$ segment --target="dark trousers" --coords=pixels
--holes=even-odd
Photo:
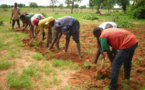
[[[12,27],[14,27],[15,23],[15,21],[17,21],[18,26],[20,26],[20,24],[19,19],[17,19],[15,20],[12,21]]]
[[[130,74],[131,68],[132,58],[134,54],[134,52],[138,44],[137,42],[136,44],[130,47],[131,48],[124,49],[120,49],[112,63],[111,77],[111,81],[109,87],[116,89],[117,87],[118,77],[120,69],[123,63],[124,63],[124,74],[126,79],[130,79]]]
[[[80,25],[78,20],[75,20],[72,26],[69,27],[69,32],[66,36],[66,39],[69,40],[72,35],[74,41],[77,43],[81,42],[79,40],[79,33]]]

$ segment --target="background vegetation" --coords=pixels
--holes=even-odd
[[[70,59],[65,61],[61,59],[52,59],[48,61],[47,62],[46,57],[42,56],[42,54],[34,52],[28,50],[28,47],[23,47],[24,44],[20,41],[24,38],[28,38],[26,33],[18,33],[11,29],[10,19],[11,15],[11,8],[14,6],[5,5],[1,5],[0,12],[1,12],[0,17],[0,72],[0,83],[4,84],[5,85],[0,85],[0,90],[19,89],[32,89],[39,90],[50,89],[54,89],[58,88],[64,90],[70,90],[71,87],[63,86],[64,80],[63,82],[62,78],[70,78],[68,77],[71,73],[79,71],[78,70],[83,68],[87,70],[91,68],[94,65],[88,61],[84,62],[84,63],[81,68],[77,63],[73,63]],[[119,27],[123,28],[128,27],[132,27],[132,28],[136,27],[135,23],[145,23],[144,18],[145,11],[144,4],[143,0],[134,0],[134,4],[130,5],[129,3],[123,4],[126,9],[115,9],[114,10],[113,5],[120,2],[114,2],[110,0],[104,0],[104,2],[99,2],[99,0],[90,0],[90,7],[86,9],[86,6],[80,6],[77,4],[74,5],[73,14],[72,11],[72,6],[73,2],[79,1],[80,3],[80,0],[72,0],[71,2],[67,2],[67,0],[66,1],[67,5],[65,8],[62,4],[58,6],[55,6],[55,4],[49,6],[39,6],[35,3],[30,3],[29,7],[24,5],[25,4],[18,4],[21,10],[21,13],[27,12],[28,13],[38,13],[43,14],[46,18],[50,16],[57,18],[65,16],[73,16],[77,19],[78,19],[81,25],[86,24],[96,24],[98,25],[105,21],[113,21],[117,23]],[[86,52],[87,54],[92,53],[93,50],[89,48]],[[79,90],[83,88],[79,86],[80,87],[75,87],[76,90]],[[126,83],[123,83],[124,87],[128,88]],[[84,31],[82,25],[80,31]],[[81,41],[82,46],[85,43]],[[89,29],[93,31],[93,27]],[[53,55],[52,51],[51,53],[51,57]],[[17,24],[15,24],[15,27],[17,27]],[[141,60],[139,61],[145,60],[141,58]],[[145,86],[144,86],[140,88],[145,88]],[[102,88],[106,90],[106,87]],[[120,6],[122,6],[121,3]],[[97,10],[92,10],[95,9]],[[96,57],[92,58],[93,59]],[[51,88],[54,87],[56,88]]]

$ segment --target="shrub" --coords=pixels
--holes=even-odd
[[[117,22],[115,23],[117,24],[119,28],[124,28],[136,26],[132,23],[134,22],[129,22],[129,20],[125,18],[117,16],[114,16],[112,20],[113,22]]]
[[[128,13],[130,16],[131,17],[139,19],[145,19],[145,4],[144,0],[138,0],[136,4],[129,7],[127,13],[128,11]]]
[[[45,14],[47,13],[42,12],[44,13],[40,13],[45,17],[48,15]]]
[[[59,15],[59,13],[57,12],[53,15]]]
[[[143,6],[136,8],[133,12],[133,18],[144,19],[145,19],[145,6]]]
[[[83,19],[90,20],[94,20],[98,19],[98,16],[97,18],[95,14],[90,14],[85,16],[84,15]]]

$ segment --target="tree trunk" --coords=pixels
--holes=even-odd
[[[101,14],[99,10],[100,9],[100,5],[98,5],[97,8],[97,12],[95,13]]]
[[[54,13],[54,5],[52,5],[52,10]]]
[[[73,13],[74,4],[73,0],[72,2],[71,13]]]
[[[123,5],[122,8],[125,14],[126,10],[126,5]]]

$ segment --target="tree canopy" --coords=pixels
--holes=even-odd
[[[29,7],[36,8],[38,7],[37,3],[33,2],[30,2]]]
[[[126,12],[127,6],[128,4],[129,6],[130,0],[115,0],[116,3],[120,6],[122,6],[123,11]]]

